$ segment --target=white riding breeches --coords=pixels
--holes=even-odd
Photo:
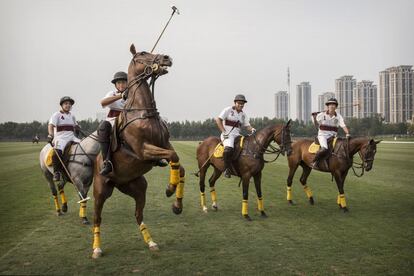
[[[223,134],[221,134],[220,138],[223,143],[224,147],[229,147],[234,148],[234,142],[236,138],[237,137],[240,135],[231,135],[231,133],[227,139],[224,139]]]

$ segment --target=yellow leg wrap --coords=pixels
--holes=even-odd
[[[178,185],[177,184],[176,194],[176,198],[178,199],[182,199],[184,194],[184,187],[185,179],[184,177],[180,177],[180,181]]]
[[[147,227],[144,223],[141,223],[141,225],[139,227],[141,233],[145,242],[146,243],[148,244],[151,240],[152,242],[152,238]]]
[[[339,195],[340,199],[340,204],[342,208],[345,208],[347,206],[346,203],[345,195],[343,194],[341,194]]]
[[[93,249],[98,248],[102,247],[101,246],[100,232],[100,228],[99,226],[95,226],[93,229],[94,238],[93,245]]]
[[[258,210],[260,211],[264,211],[264,209],[263,198],[258,198]]]
[[[176,163],[170,162],[171,169],[170,170],[170,184],[174,186],[177,186],[179,184],[180,180],[180,170],[179,172],[180,163],[178,162]]]
[[[292,200],[292,188],[291,187],[287,187],[287,200]]]
[[[306,194],[308,198],[310,198],[314,195],[313,194],[311,190],[308,186],[304,185],[306,186],[303,187]]]
[[[59,203],[58,198],[57,196],[53,196],[55,207],[56,211],[60,211],[60,207]]]
[[[242,215],[248,215],[248,202],[247,200],[243,200],[242,203]]]
[[[61,197],[62,204],[68,203],[67,202],[67,200],[65,195],[64,190],[59,190],[59,193]]]
[[[205,193],[202,193],[201,191],[200,196],[200,203],[201,207],[206,206],[206,204]]]
[[[337,204],[340,205],[341,204],[340,200],[340,196],[338,193],[337,200]]]
[[[217,195],[215,189],[214,188],[210,191],[211,195],[211,200],[214,202],[218,201],[217,200]]]
[[[86,217],[86,202],[82,202],[81,204],[80,202],[79,217],[82,218]]]

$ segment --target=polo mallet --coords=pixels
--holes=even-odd
[[[165,26],[162,31],[157,40],[150,53],[153,53],[154,50],[163,34],[168,25],[175,13],[180,14],[179,10],[176,8],[178,7],[172,6],[172,10],[173,10],[171,15]]]
[[[52,148],[55,154],[58,158],[61,164],[69,178],[73,184],[77,192],[81,199],[76,203],[80,203],[87,202],[90,198],[89,196],[85,198],[82,195],[78,189],[69,172],[64,163],[60,157],[58,153],[54,147],[52,145]]]

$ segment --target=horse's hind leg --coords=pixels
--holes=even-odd
[[[267,217],[267,216],[264,210],[263,200],[261,188],[261,180],[262,174],[260,171],[258,174],[254,176],[254,181],[257,195],[258,199],[257,198],[258,209],[261,213],[262,218],[263,217]]]
[[[303,171],[300,180],[300,181],[303,186],[305,192],[308,198],[311,205],[315,204],[314,203],[313,194],[310,188],[310,187],[307,186],[307,179],[312,169],[305,164],[302,165]]]
[[[299,164],[288,159],[289,171],[288,177],[287,180],[287,200],[289,204],[293,205],[292,194],[292,185],[294,176]]]
[[[148,245],[149,249],[153,251],[158,250],[158,246],[153,240],[146,225],[144,224],[143,219],[143,211],[145,206],[146,198],[147,180],[142,176],[124,185],[120,185],[118,188],[120,191],[134,198],[136,203],[136,209],[135,214],[137,223],[140,231],[146,244]]]
[[[94,218],[93,237],[94,235],[93,244],[93,251],[92,258],[99,258],[102,254],[101,245],[100,226],[102,219],[101,215],[104,203],[105,203],[106,199],[110,197],[112,193],[114,188],[113,183],[107,182],[106,183],[105,179],[96,172],[95,173],[94,194]]]
[[[56,213],[59,217],[60,216],[64,214],[61,212],[60,204],[59,203],[57,190],[53,181],[53,175],[47,170],[43,172],[46,179],[50,188],[53,197]]]
[[[58,191],[60,195],[61,199],[62,207],[62,212],[65,213],[69,210],[68,209],[67,200],[64,192],[65,180],[62,178],[59,183],[58,186]]]
[[[200,197],[200,205],[203,211],[206,213],[208,212],[208,209],[206,205],[205,190],[205,179],[208,168],[210,164],[206,164],[205,166],[200,169],[199,176]]]
[[[214,167],[214,171],[209,180],[210,191],[212,203],[212,206],[213,210],[217,211],[218,209],[217,201],[217,197],[215,188],[215,184],[217,180],[221,175],[222,173],[219,169],[215,168]]]

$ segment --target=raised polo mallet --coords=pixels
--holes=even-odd
[[[151,51],[152,54],[154,50],[163,34],[168,25],[175,13],[180,14],[179,10],[176,8],[178,7],[172,6],[172,10],[173,10],[171,15],[165,26],[162,31],[157,40]]]

